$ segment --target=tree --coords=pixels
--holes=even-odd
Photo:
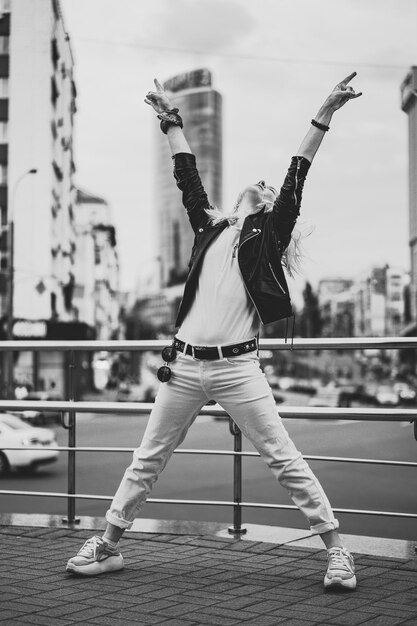
[[[318,337],[321,335],[322,325],[318,297],[314,291],[310,283],[307,280],[303,293],[303,308],[301,313],[301,317],[298,330],[302,337],[311,338]]]

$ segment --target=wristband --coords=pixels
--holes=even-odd
[[[329,131],[329,126],[322,124],[318,122],[314,119],[312,119],[311,122],[312,125],[320,130],[324,131],[325,132]]]
[[[174,108],[163,112],[156,116],[161,120],[160,127],[163,133],[166,134],[169,127],[173,125],[183,128],[183,121],[181,117],[178,112],[179,110],[178,108]]]

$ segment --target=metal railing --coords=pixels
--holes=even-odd
[[[68,452],[67,492],[43,492],[0,489],[0,495],[32,496],[62,498],[67,498],[67,518],[62,521],[72,525],[77,522],[75,505],[77,499],[83,499],[111,501],[113,497],[94,494],[77,494],[75,481],[76,467],[76,453],[89,452],[117,452],[132,453],[135,448],[105,447],[76,447],[76,418],[78,413],[91,413],[131,415],[148,414],[152,408],[153,403],[119,402],[83,402],[74,400],[74,383],[75,351],[80,350],[94,352],[153,351],[162,349],[166,344],[166,340],[136,341],[5,341],[0,344],[0,352],[11,351],[58,351],[69,352],[68,367],[68,401],[46,401],[0,400],[0,411],[25,411],[29,410],[61,412],[63,425],[68,431],[68,445],[49,449]],[[242,451],[242,433],[229,417],[229,426],[234,442],[234,450],[176,449],[173,454],[233,456],[233,500],[228,501],[149,498],[148,502],[155,503],[233,507],[233,524],[228,531],[234,534],[242,534],[246,531],[242,526],[242,507],[292,510],[298,508],[294,505],[274,504],[242,501],[242,458],[247,457],[259,457],[259,453]],[[353,420],[387,422],[401,422],[408,421],[414,424],[414,435],[417,440],[417,408],[399,408],[395,409],[361,408],[292,407],[280,405],[279,413],[282,418],[301,419]],[[260,339],[260,350],[317,350],[388,349],[417,349],[417,338],[393,337],[395,338],[297,339],[291,344],[279,339]],[[360,458],[304,455],[305,460],[417,468],[417,463],[411,462]],[[375,510],[334,508],[334,513],[387,516],[417,519],[417,514]],[[215,416],[228,416],[220,406],[204,406],[199,414]],[[38,447],[25,446],[25,450],[38,450]],[[16,450],[22,447],[9,447],[2,449]]]

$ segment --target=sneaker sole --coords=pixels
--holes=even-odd
[[[332,588],[339,589],[343,588],[351,590],[355,589],[357,584],[356,577],[357,576],[353,576],[347,579],[343,579],[339,577],[328,578],[326,574],[324,581],[324,587],[327,589]]]
[[[124,568],[124,564],[122,555],[115,557],[110,557],[102,561],[96,561],[87,565],[81,566],[77,566],[69,561],[66,567],[66,571],[72,574],[84,576],[96,576],[102,574],[120,570]]]

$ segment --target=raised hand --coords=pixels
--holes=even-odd
[[[157,113],[162,113],[162,112],[171,110],[173,108],[167,95],[162,86],[157,79],[154,79],[154,83],[157,91],[149,91],[144,100],[148,105],[152,106]]]
[[[331,93],[326,100],[325,105],[329,106],[333,111],[334,111],[340,108],[350,100],[358,97],[362,95],[362,92],[356,93],[354,89],[348,84],[357,74],[356,72],[353,72],[335,86]]]

